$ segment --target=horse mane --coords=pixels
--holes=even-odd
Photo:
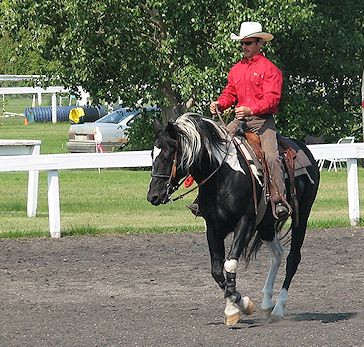
[[[191,113],[187,113],[177,118],[174,124],[177,132],[179,135],[179,139],[181,146],[182,157],[180,165],[185,169],[188,168],[193,164],[200,163],[204,154],[207,153],[210,161],[217,161],[220,165],[225,157],[227,150],[227,140],[229,136],[227,130],[222,126],[211,119],[203,117],[197,114]]]

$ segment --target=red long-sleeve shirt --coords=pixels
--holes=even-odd
[[[258,54],[249,60],[245,58],[240,61],[232,67],[228,75],[228,81],[225,88],[217,100],[221,104],[220,109],[224,110],[233,105],[240,106],[246,106],[250,108],[254,115],[278,114],[278,106],[281,98],[282,84],[283,84],[282,73],[277,67],[262,54]]]

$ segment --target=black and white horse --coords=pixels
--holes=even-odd
[[[156,123],[156,135],[153,152],[152,176],[147,197],[148,201],[154,205],[164,204],[171,200],[171,194],[178,189],[180,182],[190,173],[199,185],[198,203],[202,217],[206,220],[207,238],[211,261],[211,274],[226,296],[225,321],[226,325],[234,325],[241,317],[241,313],[250,314],[254,311],[253,303],[248,296],[242,297],[236,289],[236,276],[239,258],[243,257],[247,261],[255,254],[263,243],[268,247],[271,260],[271,266],[263,290],[262,308],[271,319],[281,319],[284,315],[284,309],[288,296],[288,290],[301,258],[300,250],[304,240],[309,215],[317,192],[319,181],[319,172],[315,160],[305,145],[299,142],[299,145],[308,157],[312,165],[307,168],[310,178],[306,175],[297,176],[295,181],[299,212],[298,220],[292,223],[290,251],[287,258],[286,273],[283,285],[275,303],[272,301],[274,283],[283,254],[283,249],[277,233],[282,225],[275,220],[270,205],[267,209],[262,220],[257,225],[253,193],[253,181],[246,163],[241,157],[226,129],[210,119],[188,114],[180,116],[175,122],[169,122],[166,127]],[[229,233],[233,233],[233,239],[229,252],[225,255],[224,240]],[[256,195],[260,197],[262,188],[256,183]]]

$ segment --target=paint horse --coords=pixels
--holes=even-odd
[[[296,142],[308,158],[310,164],[307,168],[307,174],[295,177],[295,190],[299,214],[292,214],[290,249],[287,259],[285,280],[275,303],[273,301],[273,287],[283,254],[283,249],[278,234],[283,224],[274,219],[270,205],[268,204],[262,219],[258,222],[252,194],[261,196],[263,188],[256,182],[253,190],[253,182],[256,178],[250,175],[248,166],[225,128],[212,120],[191,114],[186,114],[163,127],[158,121],[155,125],[156,134],[153,152],[152,176],[147,197],[148,201],[156,206],[170,201],[172,193],[176,191],[185,177],[190,173],[199,186],[198,201],[200,212],[206,223],[206,232],[211,261],[211,274],[224,293],[226,301],[225,318],[225,325],[235,325],[241,318],[241,314],[251,314],[254,310],[254,304],[248,296],[243,297],[236,289],[236,277],[239,258],[243,258],[247,263],[264,243],[269,250],[271,265],[263,290],[262,308],[270,319],[275,320],[283,318],[290,285],[301,259],[301,248],[305,236],[308,218],[317,192],[319,181],[319,171],[312,155],[303,143]],[[226,257],[224,241],[229,233],[233,233],[233,240]],[[293,190],[286,179],[287,193]]]

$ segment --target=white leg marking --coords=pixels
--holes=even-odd
[[[237,272],[238,262],[236,259],[231,259],[229,260],[225,260],[224,267],[224,268],[226,272],[235,273]]]
[[[241,300],[239,304],[240,308],[243,313],[247,315],[251,315],[255,310],[255,306],[253,301],[247,296],[244,296]]]
[[[279,240],[276,235],[272,241],[272,242],[263,241],[268,248],[270,256],[271,262],[271,266],[266,280],[265,285],[262,291],[263,293],[263,298],[261,307],[265,311],[270,311],[273,309],[274,305],[272,301],[273,289],[276,277],[280,266],[283,253],[283,249]]]
[[[224,312],[225,314],[225,324],[229,326],[236,324],[240,319],[241,317],[241,313],[248,315],[252,314],[255,310],[253,301],[251,301],[249,297],[246,296],[241,299],[239,303],[234,303],[234,298],[230,297],[226,297],[226,307]]]
[[[276,304],[271,314],[272,319],[275,320],[279,320],[283,318],[284,316],[284,310],[286,302],[288,298],[288,291],[284,288],[282,288],[276,302]]]
[[[226,300],[226,307],[224,312],[226,316],[231,316],[233,315],[241,312],[240,307],[234,302],[234,298],[230,297],[227,297]]]

